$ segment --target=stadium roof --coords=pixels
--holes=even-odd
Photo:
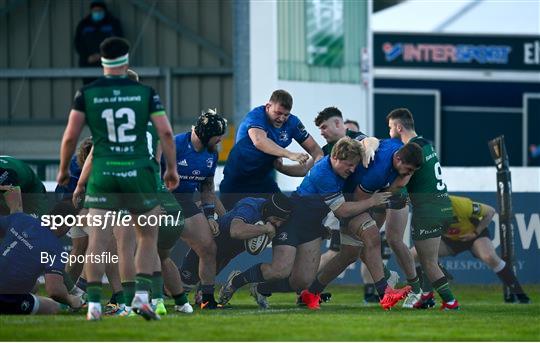
[[[487,34],[530,35],[540,35],[540,1],[536,0],[409,0],[397,5],[373,14],[373,32],[400,32],[433,33]]]

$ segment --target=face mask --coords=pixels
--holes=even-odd
[[[103,20],[103,19],[105,16],[105,12],[103,11],[94,11],[90,14],[92,15],[92,20],[97,22]]]

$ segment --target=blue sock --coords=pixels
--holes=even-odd
[[[249,283],[257,283],[265,281],[262,272],[261,268],[262,262],[251,267],[237,276],[232,280],[232,284],[235,289],[238,289],[243,286]]]

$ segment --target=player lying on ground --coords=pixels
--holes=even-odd
[[[276,233],[283,224],[290,216],[292,205],[289,199],[281,193],[275,193],[269,199],[259,198],[245,198],[236,203],[235,207],[224,215],[218,218],[219,228],[219,234],[214,238],[217,246],[217,257],[216,262],[218,274],[226,267],[231,260],[246,250],[246,246],[249,239],[264,235],[268,235],[267,243],[274,237]],[[181,274],[183,283],[194,288],[199,281],[197,274],[199,258],[193,249],[190,249],[184,258],[181,270]],[[257,254],[263,251],[266,244],[262,243],[255,251],[249,251],[253,254]],[[265,224],[258,225],[261,222]]]
[[[448,229],[443,235],[440,243],[438,257],[455,256],[465,251],[470,251],[475,257],[487,264],[499,278],[503,284],[509,287],[517,302],[524,304],[530,303],[530,299],[525,293],[510,266],[497,255],[489,234],[489,226],[495,213],[495,209],[488,205],[478,202],[474,202],[469,198],[449,195],[454,213],[458,221],[450,225]],[[424,282],[422,287],[424,292],[422,298],[425,300],[417,305],[423,308],[431,307],[435,305],[432,289],[429,282]],[[417,260],[416,249],[414,247],[410,250]],[[421,269],[418,267],[418,274],[421,275]]]
[[[268,306],[265,298],[273,292],[288,292],[304,289],[312,282],[316,274],[320,260],[320,252],[321,236],[326,234],[326,229],[322,227],[322,222],[330,210],[339,218],[347,218],[356,216],[371,207],[385,203],[391,193],[378,193],[364,201],[346,202],[342,192],[346,178],[352,174],[363,157],[363,149],[360,143],[348,137],[344,137],[338,141],[332,151],[331,156],[327,156],[316,163],[291,197],[293,208],[290,219],[282,226],[272,241],[273,254],[271,263],[258,264],[241,273],[236,271],[231,274],[227,282],[220,291],[220,303],[224,304],[229,301],[237,289],[249,283],[260,283],[253,290],[257,295],[259,305],[264,308]]]
[[[302,301],[311,309],[318,309],[320,294],[328,284],[332,281],[360,256],[367,267],[374,281],[375,287],[380,298],[380,304],[385,309],[392,307],[407,294],[408,288],[396,291],[389,287],[385,275],[382,261],[379,228],[369,212],[365,211],[353,218],[341,218],[341,244],[339,253],[324,266],[308,289],[302,292]],[[384,189],[396,190],[404,186],[414,172],[421,165],[422,155],[420,147],[415,144],[404,145],[398,140],[381,140],[374,161],[366,168],[360,165],[345,183],[345,192],[354,199],[359,201],[369,199],[370,195]],[[395,206],[390,203],[391,208]],[[400,202],[401,207],[404,202]]]
[[[60,227],[53,230],[41,224],[41,220],[23,213],[16,213],[6,216],[0,216],[0,239],[3,239],[0,245],[0,304],[0,314],[57,314],[61,308],[60,304],[65,304],[76,310],[82,306],[83,302],[81,297],[70,295],[64,283],[64,260],[66,256],[61,243],[58,238],[65,234],[69,228],[65,227]],[[34,288],[38,278],[44,273],[46,297],[35,295]],[[57,215],[64,215],[73,214],[69,207],[63,206],[55,208],[52,214]]]

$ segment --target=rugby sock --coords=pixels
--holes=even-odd
[[[101,299],[102,287],[102,283],[100,282],[89,282],[87,285],[87,298],[89,302],[98,303],[100,303]]]
[[[391,274],[390,270],[388,269],[386,265],[383,264],[384,278],[386,280],[388,280],[390,278]]]
[[[175,304],[181,306],[187,303],[188,302],[188,298],[187,297],[186,292],[183,292],[177,295],[173,295],[174,300]]]
[[[203,303],[208,302],[215,303],[214,292],[214,286],[213,284],[211,285],[201,285],[200,288],[202,292],[202,301]]]
[[[269,296],[274,292],[292,292],[295,290],[290,286],[289,282],[289,278],[285,278],[285,279],[276,280],[274,281],[264,282],[257,285],[257,288],[258,292],[265,296]]]
[[[63,277],[64,284],[69,292],[70,292],[74,289],[75,285],[75,284],[68,273],[64,272]]]
[[[420,265],[419,264],[416,268],[417,277],[418,277],[420,281],[419,281],[423,292],[426,293],[432,292],[433,290],[432,284],[430,283],[428,277],[427,279],[427,275],[424,274],[422,269]]]
[[[370,298],[375,295],[375,286],[373,283],[369,283],[364,285],[364,298],[365,300]]]
[[[454,295],[453,294],[450,289],[447,278],[444,276],[432,283],[433,287],[437,292],[443,300],[444,302],[452,304],[455,299]]]
[[[374,285],[380,298],[382,299],[384,297],[385,291],[388,286],[387,282],[385,278],[382,278],[382,279],[374,283]]]
[[[152,276],[152,289],[151,287],[152,294],[151,298],[154,299],[162,299],[163,297],[163,280],[162,273],[160,272],[154,272]]]
[[[147,274],[143,274],[141,273],[136,275],[135,285],[136,287],[136,293],[139,292],[145,292],[150,293],[150,292],[152,288],[152,276]]]
[[[417,294],[421,292],[422,290],[420,284],[420,280],[418,276],[414,277],[416,278],[406,280],[409,286],[410,285],[413,292]]]
[[[124,300],[125,304],[131,305],[132,302],[135,294],[135,281],[128,281],[120,283],[122,284]]]
[[[123,303],[123,291],[118,291],[120,292],[113,293],[109,301],[110,304],[119,304]]]
[[[87,280],[82,277],[79,277],[76,284],[80,289],[86,292],[87,284]]]
[[[308,291],[314,294],[320,294],[324,290],[327,285],[322,284],[318,279],[319,278],[315,278],[315,279],[308,289]]]
[[[510,288],[511,292],[514,294],[523,294],[525,293],[517,279],[513,271],[508,264],[505,263],[505,261],[501,261],[498,267],[494,268],[493,270],[497,275],[503,283],[505,285]]]
[[[238,289],[243,286],[249,283],[257,283],[265,281],[261,269],[262,263],[254,265],[240,274],[233,278],[232,282],[232,286],[236,289]]]

